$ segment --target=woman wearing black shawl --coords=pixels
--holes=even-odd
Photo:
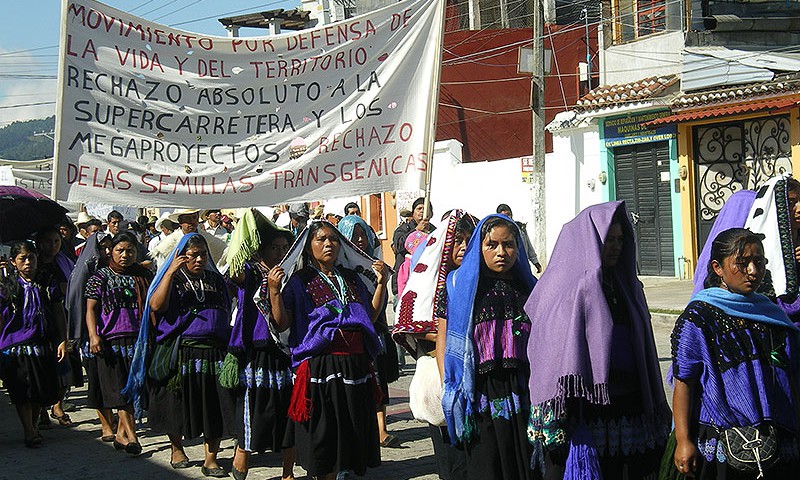
[[[86,311],[85,286],[90,277],[100,268],[107,266],[110,253],[111,236],[103,232],[99,232],[89,236],[67,283],[66,307],[67,311],[67,328],[68,340],[79,349],[88,384],[86,406],[96,409],[101,426],[101,441],[110,443],[114,441],[116,427],[113,414],[110,408],[104,407],[100,385],[96,356],[90,352],[88,334],[85,321]]]

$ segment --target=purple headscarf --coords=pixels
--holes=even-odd
[[[704,282],[707,276],[707,269],[710,258],[711,247],[714,240],[719,233],[730,228],[743,228],[749,212],[756,197],[756,192],[752,190],[742,190],[732,194],[722,207],[710,231],[698,260],[694,275],[694,286],[693,295],[704,289]]]
[[[547,268],[526,303],[525,310],[532,323],[527,354],[531,365],[530,387],[531,405],[539,405],[552,400],[557,417],[563,415],[567,398],[582,398],[593,404],[606,405],[610,403],[609,386],[609,371],[611,358],[613,319],[603,291],[603,272],[601,258],[603,244],[613,222],[619,220],[626,240],[619,260],[613,271],[618,287],[619,300],[630,314],[633,356],[640,380],[641,404],[645,414],[658,412],[666,403],[649,314],[641,284],[636,276],[634,234],[624,202],[618,201],[589,206],[562,228]]]

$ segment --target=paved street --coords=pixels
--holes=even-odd
[[[202,443],[198,440],[191,442],[186,449],[190,459],[197,462],[197,467],[179,471],[171,469],[169,465],[169,448],[166,436],[156,435],[145,429],[141,431],[142,455],[136,459],[115,451],[110,444],[102,443],[99,438],[99,425],[93,411],[84,408],[70,414],[76,426],[70,428],[59,427],[54,422],[52,430],[43,431],[44,446],[36,450],[26,449],[21,439],[21,427],[4,391],[0,403],[0,480],[121,479],[164,479],[203,478],[199,468],[202,458]],[[412,419],[407,404],[407,388],[414,370],[410,358],[403,375],[390,389],[391,403],[388,410],[390,431],[402,440],[401,448],[382,449],[383,465],[367,473],[366,479],[394,480],[417,479],[436,480],[432,449],[425,425]],[[692,288],[690,282],[673,279],[656,279],[652,277],[643,279],[650,307],[665,310],[678,310],[685,306]],[[669,338],[675,315],[654,315],[653,324],[662,371],[667,372],[669,354]],[[280,478],[280,455],[267,453],[253,456],[249,479],[265,479]],[[233,449],[231,440],[226,440],[220,455],[222,465],[229,471]],[[72,394],[69,400],[80,406],[85,403],[85,390],[81,389]],[[296,478],[307,478],[301,467],[295,467]]]

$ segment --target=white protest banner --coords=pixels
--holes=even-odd
[[[230,38],[193,34],[153,23],[91,0],[63,0],[55,179],[56,199],[146,206],[241,207],[421,188],[431,157],[442,31],[442,0],[406,0],[346,21],[270,37]]]
[[[15,185],[30,190],[35,191],[49,197],[51,196],[53,172],[53,158],[40,160],[22,161],[0,159],[0,168],[10,168],[13,182],[3,184]]]

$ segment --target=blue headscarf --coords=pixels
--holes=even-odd
[[[150,344],[150,338],[156,336],[150,332],[152,328],[150,318],[152,310],[150,305],[150,301],[154,293],[162,282],[167,271],[176,257],[184,251],[189,240],[197,235],[205,240],[199,233],[190,233],[183,236],[178,244],[160,266],[156,275],[149,287],[144,305],[139,333],[135,345],[135,349],[126,385],[121,392],[134,406],[136,419],[140,419],[142,415],[141,400],[141,393],[144,386],[147,372],[146,358]],[[219,274],[209,251],[209,256],[205,269]]]
[[[369,244],[367,254],[375,258],[380,258],[381,256],[379,250],[380,246],[380,242],[371,226],[366,223],[362,218],[356,215],[347,215],[340,220],[337,225],[338,230],[348,239],[352,241],[355,227],[357,225],[361,226],[367,237]]]
[[[483,219],[477,226],[469,242],[460,268],[450,273],[447,280],[447,320],[446,343],[444,358],[444,383],[442,403],[448,430],[452,443],[467,442],[475,432],[474,418],[475,362],[472,314],[482,263],[482,242],[481,233],[484,225],[487,221],[497,217],[507,220],[512,225],[517,244],[517,259],[511,270],[512,275],[522,282],[529,291],[536,283],[536,279],[531,272],[519,229],[514,221],[502,214],[491,214]]]
[[[702,301],[717,307],[730,316],[743,318],[765,324],[798,331],[798,327],[789,319],[784,311],[767,297],[759,293],[741,294],[734,293],[720,287],[711,287],[700,291],[693,296],[691,301]]]

